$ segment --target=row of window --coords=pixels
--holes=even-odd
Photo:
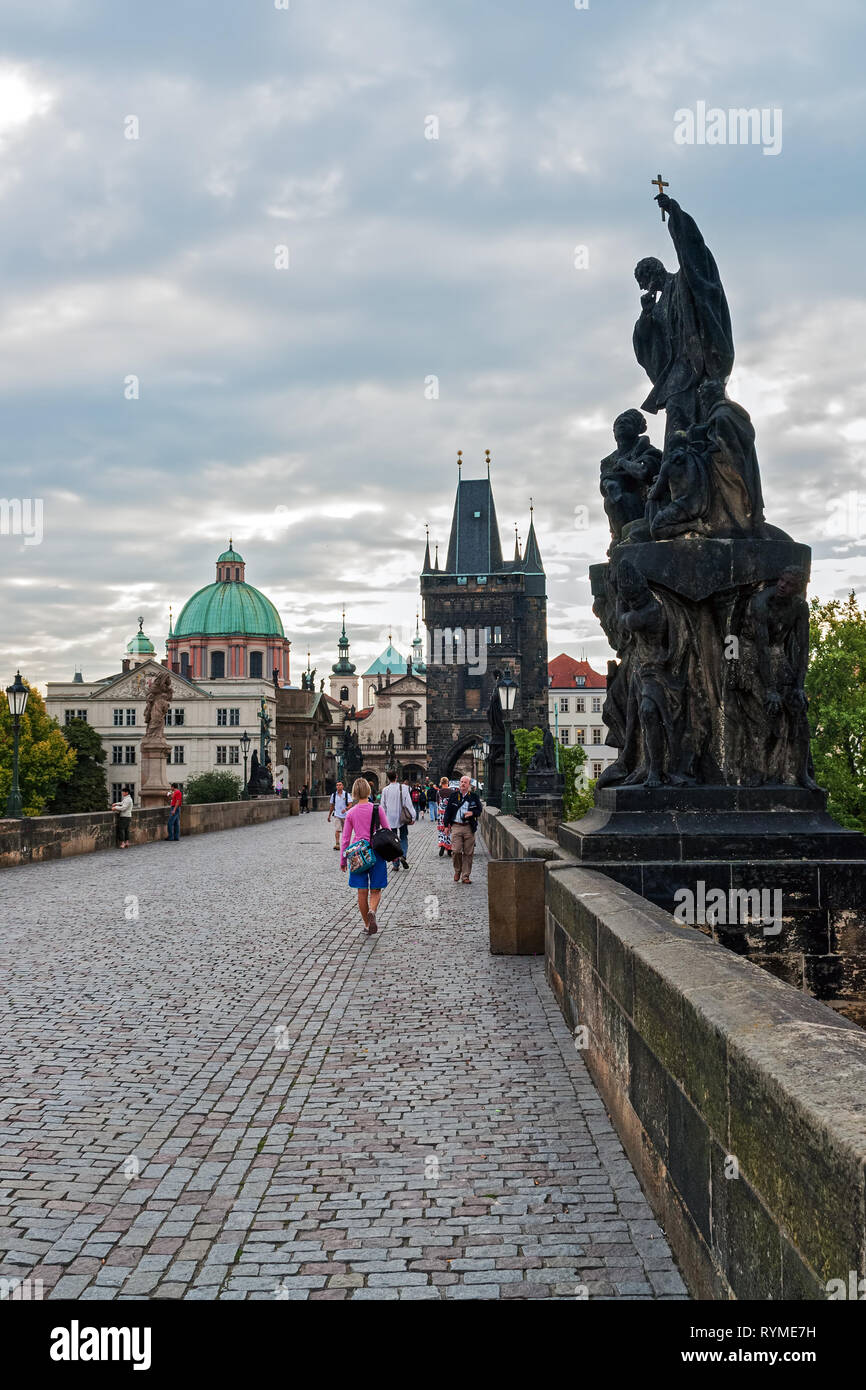
[[[240,727],[240,707],[222,707],[217,709],[217,726]],[[137,723],[136,708],[113,708],[113,726],[118,727],[135,727]],[[183,727],[185,723],[185,708],[180,706],[170,706],[166,714],[165,727]],[[73,716],[86,721],[87,712],[82,710],[76,711],[66,710],[65,715],[65,722],[69,722]]]
[[[209,675],[210,679],[224,679],[226,674],[226,654],[222,651],[211,651],[210,656],[210,668]],[[248,653],[248,670],[247,674],[249,678],[263,678],[264,656],[262,652],[253,651]],[[191,669],[190,654],[183,651],[180,655],[180,674],[187,679],[191,679]],[[244,654],[242,651],[239,655],[242,663]],[[241,676],[244,672],[237,672]]]
[[[111,761],[113,765],[122,764],[130,765],[137,763],[137,745],[112,745],[112,754]],[[166,763],[182,764],[185,762],[185,750],[184,745],[174,744],[166,755]]]
[[[586,713],[586,701],[585,697],[575,697],[574,702],[574,712],[579,713]],[[602,706],[602,696],[593,696],[591,699],[591,713],[600,713]],[[570,713],[570,697],[559,697],[559,713]]]
[[[559,742],[564,746],[568,746],[571,741],[571,730],[568,728],[560,728],[558,732]],[[574,730],[574,743],[580,745],[586,744],[586,729],[581,727]],[[591,741],[592,745],[602,745],[602,728],[591,728]]]

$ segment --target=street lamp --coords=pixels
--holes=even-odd
[[[484,762],[484,789],[485,797],[489,796],[489,766],[490,744],[489,737],[485,736],[481,740],[481,745]]]
[[[249,799],[248,785],[247,762],[252,741],[248,732],[244,731],[239,740],[243,755],[244,761],[244,785],[242,795],[242,799]]]
[[[505,754],[504,777],[501,800],[501,811],[505,814],[515,814],[516,804],[511,782],[510,767],[510,717],[515,705],[518,687],[511,674],[510,670],[506,669],[498,684],[499,697],[504,719],[505,731]]]
[[[284,761],[286,768],[286,795],[291,796],[291,777],[290,772],[291,748],[291,744],[287,741],[284,745],[283,751]]]
[[[5,689],[13,722],[13,764],[11,789],[7,798],[6,816],[10,818],[23,818],[23,809],[19,786],[19,725],[26,708],[30,689],[21,680],[20,671],[17,671],[14,683]]]
[[[315,797],[315,791],[316,783],[314,774],[317,755],[317,750],[313,747],[310,752],[311,776],[311,784],[310,791],[311,797]]]

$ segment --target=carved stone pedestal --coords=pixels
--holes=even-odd
[[[142,781],[140,791],[140,800],[142,808],[164,807],[168,805],[167,794],[170,789],[170,784],[167,774],[166,758],[169,751],[168,741],[163,736],[143,741],[141,747]]]

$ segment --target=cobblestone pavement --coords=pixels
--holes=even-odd
[[[479,845],[472,885],[455,885],[428,821],[410,831],[411,872],[401,871],[383,896],[378,937],[366,939],[322,813],[253,827],[5,871],[2,875],[3,1097],[0,1107],[0,1277],[41,1279],[46,1298],[377,1299],[683,1298],[687,1295],[668,1248],[546,985],[541,959],[491,957],[486,934],[486,854]]]

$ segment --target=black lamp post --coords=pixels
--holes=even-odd
[[[310,752],[311,775],[310,782],[311,782],[310,791],[311,797],[315,797],[316,786],[315,771],[315,766],[317,755],[317,750],[313,747]]]
[[[20,720],[25,711],[29,694],[28,688],[21,680],[20,671],[17,671],[14,683],[5,689],[13,722],[13,757],[12,782],[6,805],[6,816],[10,818],[23,818],[23,809],[19,786],[19,730]]]
[[[285,742],[283,750],[284,761],[286,768],[286,779],[285,796],[291,796],[291,778],[290,765],[292,748],[290,742]]]
[[[242,799],[249,799],[248,784],[247,762],[252,741],[248,732],[244,731],[239,740],[243,755],[244,761],[244,785],[242,793]]]
[[[490,744],[490,739],[486,736],[481,739],[481,745],[484,763],[484,787],[485,799],[488,795],[489,789],[489,766]]]
[[[507,669],[498,684],[498,688],[505,726],[505,752],[504,777],[501,800],[501,809],[504,814],[514,814],[516,810],[516,803],[511,783],[510,760],[510,717],[515,705],[518,688],[509,670]]]

